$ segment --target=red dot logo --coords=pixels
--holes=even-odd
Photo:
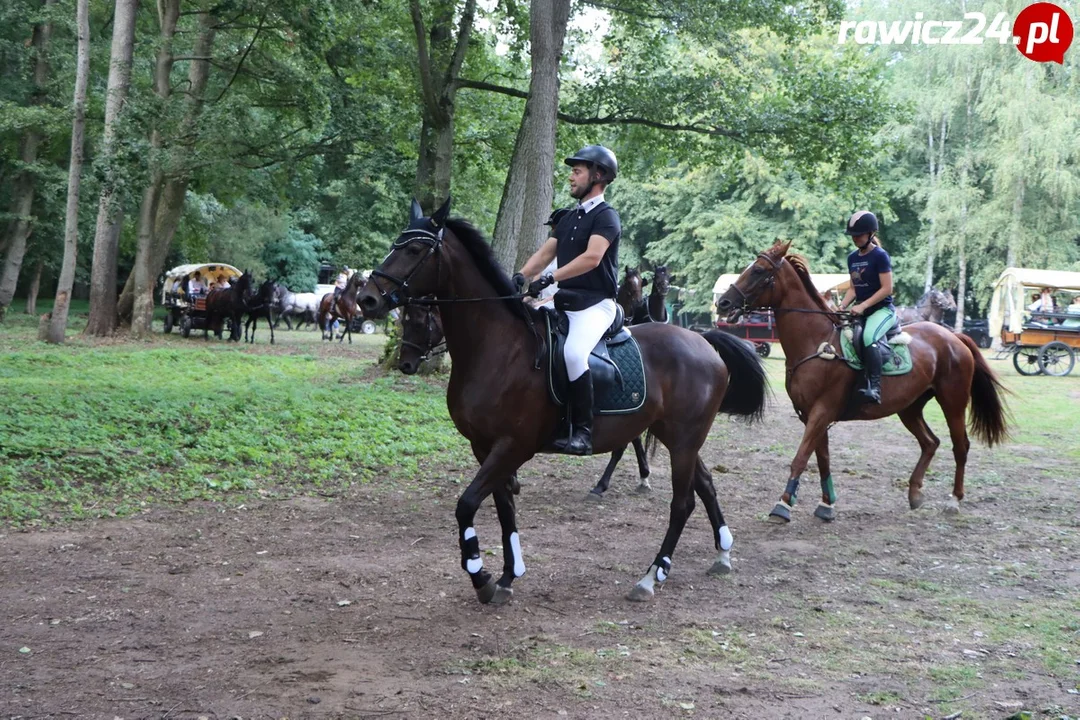
[[[1053,3],[1040,2],[1028,6],[1021,11],[1014,22],[1014,40],[1020,53],[1029,59],[1038,62],[1053,62],[1063,64],[1064,54],[1071,44],[1074,34],[1073,24],[1067,12]]]

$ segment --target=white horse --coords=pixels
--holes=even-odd
[[[322,293],[296,293],[286,290],[281,295],[281,306],[280,318],[284,319],[288,328],[292,331],[293,327],[290,318],[299,318],[295,329],[299,329],[305,323],[315,324],[319,303],[322,297]]]

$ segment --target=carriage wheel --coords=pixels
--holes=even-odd
[[[1038,375],[1042,372],[1039,366],[1039,358],[1040,352],[1039,348],[1032,346],[1023,346],[1016,349],[1013,358],[1013,362],[1016,369],[1021,375],[1030,376]]]
[[[167,310],[164,319],[164,333],[167,334],[171,333],[174,325],[174,320],[171,308],[170,310]]]
[[[180,325],[180,331],[183,338],[189,338],[192,328],[192,321],[190,317],[186,315],[182,317]]]
[[[364,320],[361,326],[362,333],[369,335],[375,333],[376,329],[376,323],[370,320]]]
[[[760,343],[754,343],[756,353],[762,358],[766,358],[770,356],[771,350],[771,343],[762,342]]]
[[[1038,353],[1038,367],[1044,374],[1055,376],[1064,376],[1069,374],[1075,365],[1075,357],[1071,347],[1060,341],[1053,341],[1041,347]]]

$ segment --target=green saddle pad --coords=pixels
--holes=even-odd
[[[912,362],[909,347],[906,343],[896,343],[895,340],[903,336],[902,334],[895,337],[889,345],[890,353],[883,355],[882,374],[886,376],[904,375],[912,370]],[[846,331],[840,333],[842,350],[845,362],[852,368],[856,370],[863,370],[863,365],[859,359],[851,339]]]
[[[594,407],[597,414],[621,414],[633,412],[641,408],[646,398],[646,384],[640,349],[635,338],[628,341],[608,348],[609,355],[619,369],[622,380],[621,387],[618,382],[594,383]]]

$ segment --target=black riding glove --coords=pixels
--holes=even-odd
[[[554,278],[552,273],[548,272],[543,274],[537,279],[532,282],[529,286],[527,294],[532,297],[538,297],[543,290],[555,282]]]
[[[522,273],[518,272],[513,275],[512,280],[512,284],[519,293],[526,284],[526,278]]]

